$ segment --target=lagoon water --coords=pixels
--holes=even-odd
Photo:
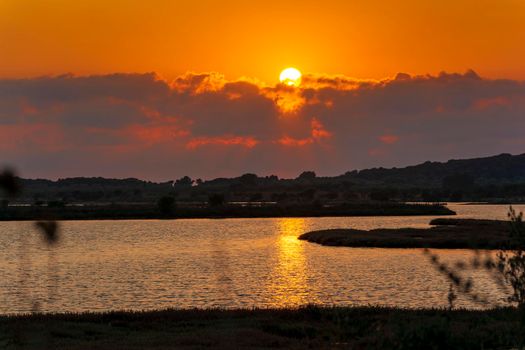
[[[329,305],[361,305],[376,304],[407,307],[438,307],[447,305],[448,281],[439,274],[421,249],[396,249],[325,247],[298,240],[299,235],[310,230],[352,227],[361,229],[411,227],[426,227],[433,216],[406,217],[290,218],[250,219],[219,219],[108,221],[69,221],[61,223],[61,241],[50,249],[43,243],[30,222],[0,222],[0,313],[16,313],[33,311],[100,311],[105,310],[210,307],[267,307],[296,306],[310,303]],[[451,204],[450,208],[458,213],[457,217],[507,219],[508,205],[473,205]],[[503,302],[505,295],[487,274],[478,272],[475,276],[475,287],[497,304]],[[474,253],[466,250],[434,250],[445,261],[469,260]],[[481,306],[460,296],[457,305],[472,308]],[[524,212],[525,206],[514,206]]]

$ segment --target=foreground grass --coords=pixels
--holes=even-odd
[[[308,306],[296,309],[210,310],[171,310],[144,312],[124,312],[11,316],[0,316],[0,348],[11,349],[180,349],[218,348],[222,349],[243,348],[261,349],[274,348],[315,349],[326,348],[379,349],[488,349],[516,347],[523,343],[524,335],[519,310],[510,308],[481,311],[453,310],[409,310],[375,307],[357,307],[353,308]]]
[[[431,221],[432,228],[410,228],[365,230],[349,229],[336,229],[313,231],[301,235],[299,239],[328,246],[369,247],[394,248],[444,248],[453,249],[457,248],[470,249],[500,249],[505,247],[509,242],[511,232],[509,222],[505,221],[469,219],[439,218]]]

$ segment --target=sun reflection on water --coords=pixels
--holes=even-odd
[[[276,229],[278,230],[277,245],[278,250],[276,263],[272,275],[275,277],[269,287],[273,300],[272,299],[273,306],[287,306],[304,304],[310,302],[308,299],[307,266],[304,251],[304,242],[297,239],[298,236],[306,231],[306,219],[302,218],[284,218],[278,220]]]

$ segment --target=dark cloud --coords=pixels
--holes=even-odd
[[[305,75],[300,89],[280,85],[266,86],[255,81],[228,81],[217,73],[187,74],[167,83],[153,74],[120,74],[84,77],[64,76],[0,81],[0,149],[4,161],[19,167],[24,176],[39,177],[88,176],[94,175],[123,177],[132,176],[154,179],[169,179],[185,175],[208,178],[219,176],[230,176],[248,172],[294,176],[307,168],[322,174],[338,174],[351,169],[375,166],[399,166],[429,160],[479,156],[504,152],[521,153],[525,150],[525,84],[519,81],[483,79],[471,70],[463,74],[442,73],[437,76],[414,76],[400,72],[395,78],[378,81],[353,79],[343,76]]]
[[[37,103],[54,101],[67,102],[75,100],[86,100],[97,98],[106,98],[110,97],[118,99],[129,100],[138,100],[157,99],[168,95],[170,91],[169,86],[163,81],[158,79],[154,73],[147,74],[116,74],[100,76],[76,77],[72,75],[65,75],[54,77],[46,77],[30,79],[12,79],[0,81],[0,95],[2,98],[22,96]]]

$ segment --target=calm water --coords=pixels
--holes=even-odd
[[[176,307],[262,307],[299,305],[309,303],[337,305],[377,304],[416,307],[446,305],[448,284],[429,262],[420,249],[394,249],[325,247],[297,240],[297,236],[309,230],[348,227],[367,229],[382,227],[426,227],[431,217],[355,217],[351,218],[297,218],[197,220],[145,221],[70,221],[61,224],[62,241],[52,249],[46,248],[29,222],[0,222],[0,313],[26,312],[37,309],[43,311],[88,311],[119,309],[146,309]],[[449,205],[462,217],[506,219],[507,205],[459,205]],[[501,300],[503,296],[488,276],[481,275],[475,280],[480,289]],[[472,258],[472,253],[464,250],[440,250],[439,254],[447,261]],[[468,301],[459,299],[459,306],[476,307]],[[525,206],[515,206],[520,210],[525,210]]]

